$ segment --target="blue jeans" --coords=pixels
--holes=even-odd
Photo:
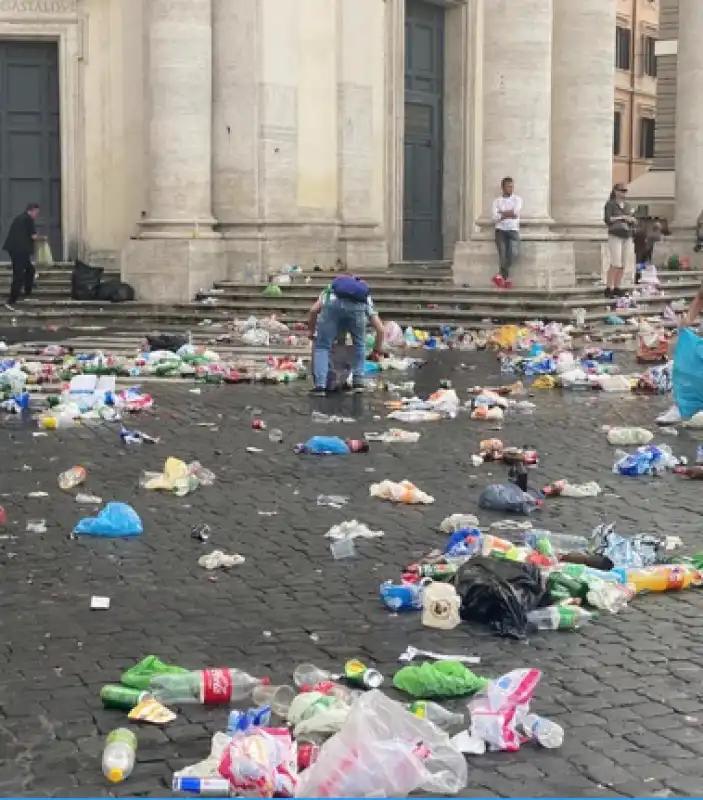
[[[366,304],[340,298],[335,298],[323,306],[318,319],[314,363],[314,384],[316,388],[326,388],[330,359],[330,350],[339,336],[347,333],[351,335],[354,347],[354,358],[352,370],[354,385],[363,383],[365,362]]]
[[[505,279],[509,278],[511,268],[515,263],[519,256],[519,231],[496,229],[495,234],[496,246],[498,251],[500,275]]]

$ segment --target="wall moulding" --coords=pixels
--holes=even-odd
[[[77,12],[77,0],[0,0],[0,15],[9,15],[13,14],[24,15],[47,15],[51,16],[62,15],[75,15]]]

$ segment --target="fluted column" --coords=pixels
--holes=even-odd
[[[553,0],[554,7],[552,107],[551,213],[560,230],[571,234],[604,237],[603,208],[612,184],[613,115],[616,0],[590,0],[583,2],[568,0]]]
[[[677,81],[675,172],[675,202],[674,227],[692,232],[695,227],[697,217],[703,208],[703,90],[703,4],[698,0],[679,0],[679,19]]]
[[[553,0],[491,0],[484,5],[482,160],[482,223],[490,226],[490,210],[493,199],[498,195],[502,178],[509,175],[514,179],[517,193],[524,201],[522,228],[545,229],[552,223],[550,208],[551,113],[552,105],[551,90],[553,10]]]
[[[214,223],[212,216],[211,170],[212,102],[212,21],[211,0],[149,0],[147,6],[149,18],[148,41],[148,84],[150,100],[149,149],[149,204],[146,217],[142,222],[141,237],[189,236],[207,233]]]

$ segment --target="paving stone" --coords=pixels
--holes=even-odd
[[[3,587],[0,591],[0,752],[11,762],[0,766],[0,794],[7,796],[169,796],[172,771],[207,756],[209,735],[223,728],[228,710],[188,706],[171,727],[138,727],[138,765],[132,778],[120,787],[106,787],[99,768],[105,734],[126,722],[123,712],[101,708],[98,689],[149,653],[188,667],[233,666],[288,682],[295,663],[312,662],[333,670],[355,655],[379,666],[389,680],[406,645],[481,655],[480,673],[491,676],[532,664],[544,672],[533,709],[565,725],[564,747],[551,752],[528,744],[518,753],[470,758],[468,787],[459,796],[575,796],[590,797],[700,795],[700,684],[703,677],[703,592],[641,596],[622,614],[606,616],[580,632],[539,634],[527,644],[498,639],[478,623],[441,633],[423,627],[416,615],[390,616],[377,599],[380,581],[398,577],[404,566],[445,540],[436,530],[443,517],[455,512],[479,513],[475,502],[484,484],[506,479],[500,463],[472,468],[469,457],[490,429],[462,414],[457,420],[423,425],[418,445],[375,445],[367,455],[322,459],[293,455],[292,445],[316,433],[355,437],[384,426],[381,395],[310,401],[303,385],[207,387],[196,398],[185,384],[154,384],[157,410],[134,420],[133,425],[162,438],[160,446],[124,449],[113,428],[64,430],[36,439],[31,430],[0,417],[0,447],[6,458],[0,492],[15,542],[0,540]],[[540,392],[530,417],[507,415],[499,435],[510,444],[533,443],[541,449],[542,463],[529,476],[536,487],[562,475],[575,481],[596,480],[612,492],[596,499],[548,501],[537,523],[558,532],[587,534],[598,521],[616,521],[621,534],[677,530],[690,553],[703,549],[698,486],[674,477],[623,480],[611,473],[613,452],[600,431],[603,424],[651,425],[668,398],[594,396]],[[145,535],[131,540],[68,539],[66,535],[86,511],[56,488],[56,473],[79,462],[89,469],[87,488],[108,499],[131,502],[144,520]],[[440,377],[451,377],[463,400],[469,384],[506,382],[492,353],[441,355],[416,375],[419,394],[434,390]],[[141,491],[136,484],[141,471],[160,469],[167,454],[200,461],[218,474],[216,483],[185,498]],[[382,539],[359,542],[354,560],[334,562],[324,535],[331,525],[353,517],[386,531]],[[368,498],[368,484],[385,478],[410,479],[437,498],[434,505],[418,508],[399,507]],[[245,565],[210,577],[197,563],[198,556],[217,548],[245,555]],[[248,406],[262,407],[267,424],[285,431],[280,446],[251,428]],[[358,422],[339,429],[310,422],[312,409],[357,417]],[[342,511],[316,506],[319,493],[348,495],[350,502]],[[684,431],[672,445],[689,459],[695,454],[696,438]],[[190,529],[197,522],[210,524],[213,538],[206,545],[191,540]],[[91,594],[110,595],[112,608],[102,613],[88,609]],[[47,535],[26,533],[27,518],[47,518]],[[47,502],[26,498],[35,489],[51,492]],[[212,434],[196,423],[216,420],[219,430]],[[481,511],[485,524],[503,516]],[[262,447],[264,454],[247,454],[246,446]]]

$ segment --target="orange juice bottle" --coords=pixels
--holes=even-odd
[[[482,554],[485,556],[489,556],[493,554],[500,554],[504,556],[515,549],[515,545],[511,542],[492,535],[487,535],[483,537],[482,548]]]
[[[654,592],[676,591],[686,589],[693,585],[700,585],[703,580],[703,575],[698,571],[687,565],[670,565],[666,564],[642,568],[622,569],[612,570],[623,577],[623,582],[632,585],[637,593],[649,591]]]

